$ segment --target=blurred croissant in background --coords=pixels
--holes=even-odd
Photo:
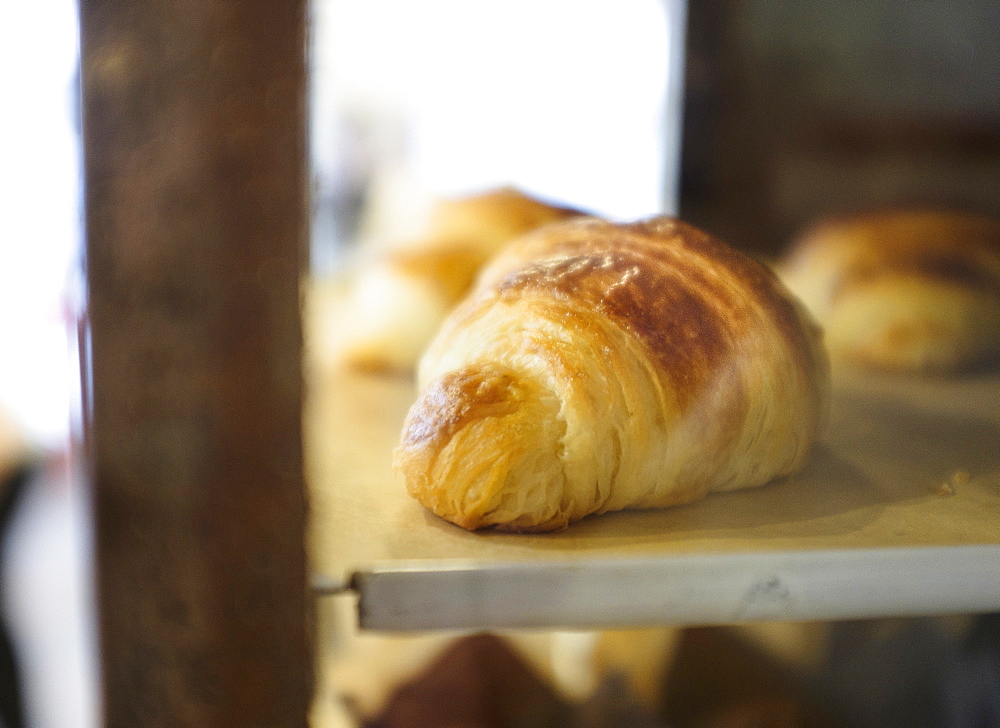
[[[423,350],[446,315],[471,286],[483,265],[505,244],[517,236],[546,224],[578,215],[578,211],[548,203],[511,188],[502,188],[463,198],[440,200],[432,207],[423,231],[361,263],[345,304],[343,336],[338,356],[344,364],[355,369],[385,373],[410,374]]]
[[[802,233],[778,268],[779,275],[825,327],[825,340],[833,361],[892,371],[953,373],[994,362],[1000,357],[1000,219],[935,209],[882,211],[819,222]]]

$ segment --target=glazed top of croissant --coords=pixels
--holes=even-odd
[[[1000,220],[988,216],[932,209],[900,209],[868,213],[824,220],[806,230],[794,243],[784,264],[784,269],[793,276],[798,270],[824,268],[837,273],[837,281],[828,294],[833,299],[841,289],[887,274],[910,274],[930,279],[949,282],[1000,293]]]
[[[761,311],[746,305],[749,299],[775,322],[804,371],[811,372],[819,358],[814,351],[818,345],[813,330],[802,327],[803,312],[772,272],[749,257],[690,224],[664,217],[624,225],[593,218],[578,218],[524,237],[504,249],[483,272],[476,289],[482,292],[494,287],[499,298],[516,297],[529,290],[548,289],[554,302],[572,298],[577,308],[594,308],[640,340],[665,377],[691,396],[714,375],[720,360],[726,359],[746,328],[755,326]],[[586,327],[586,319],[574,323]]]

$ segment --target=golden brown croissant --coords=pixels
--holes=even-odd
[[[932,210],[896,210],[825,221],[810,228],[793,245],[778,271],[791,290],[797,294],[825,328],[827,346],[835,359],[892,370],[952,372],[983,362],[1000,354],[1000,220],[974,215]]]
[[[389,250],[361,269],[347,304],[350,310],[346,317],[349,327],[342,348],[342,359],[355,368],[379,371],[411,372],[415,366],[420,354],[447,313],[471,286],[484,263],[514,237],[543,225],[578,214],[575,210],[554,206],[509,187],[463,198],[442,200],[435,205],[423,234],[412,241]]]
[[[435,513],[467,529],[491,526],[516,531],[555,530],[587,515],[621,509],[661,507],[696,500],[709,492],[757,486],[800,468],[817,435],[827,403],[828,370],[818,328],[769,270],[705,233],[669,217],[620,226],[592,218],[581,218],[545,227],[512,243],[488,266],[475,290],[452,312],[422,358],[419,374],[420,394],[408,415],[394,461],[410,493]]]

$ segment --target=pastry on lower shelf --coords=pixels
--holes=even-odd
[[[347,328],[341,350],[342,360],[354,368],[377,371],[411,373],[421,353],[450,309],[469,290],[482,266],[505,244],[515,237],[540,226],[578,214],[575,210],[553,205],[509,187],[463,198],[441,200],[433,209],[425,231],[410,242],[393,247],[361,267],[348,299],[345,320]]]
[[[422,359],[419,374],[420,394],[408,415],[394,461],[411,495],[439,516],[468,529],[487,527],[516,531],[554,531],[590,514],[630,508],[663,507],[697,500],[710,492],[759,486],[801,467],[823,423],[828,397],[828,368],[819,330],[773,273],[733,248],[678,220],[662,217],[625,225],[585,217],[545,227],[512,243],[485,269],[475,290],[450,314]]]
[[[1000,219],[938,210],[894,210],[823,221],[805,231],[795,242],[779,268],[780,275],[824,326],[827,346],[835,361],[895,371],[951,373],[986,363],[1000,356]]]
[[[406,728],[410,727],[443,728],[466,726],[473,728],[498,728],[518,726],[549,726],[570,728],[570,706],[554,687],[532,668],[512,643],[496,635],[484,633],[466,636],[456,640],[417,676],[399,686],[376,718],[364,724],[364,728]]]

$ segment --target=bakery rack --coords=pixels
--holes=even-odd
[[[548,537],[463,532],[429,516],[400,493],[387,460],[413,392],[408,382],[339,375],[314,358],[303,383],[300,317],[308,209],[305,127],[307,1],[266,5],[208,0],[97,0],[80,5],[87,241],[87,307],[81,321],[84,379],[83,457],[93,493],[103,698],[107,725],[305,725],[312,691],[312,613],[316,598],[333,593],[353,595],[363,627],[386,630],[505,626],[560,627],[813,619],[1000,610],[1000,381],[987,375],[928,383],[844,374],[839,380],[828,434],[803,474],[757,491],[724,495],[670,511],[615,514],[589,519]],[[306,343],[324,319],[323,300],[309,299]]]

